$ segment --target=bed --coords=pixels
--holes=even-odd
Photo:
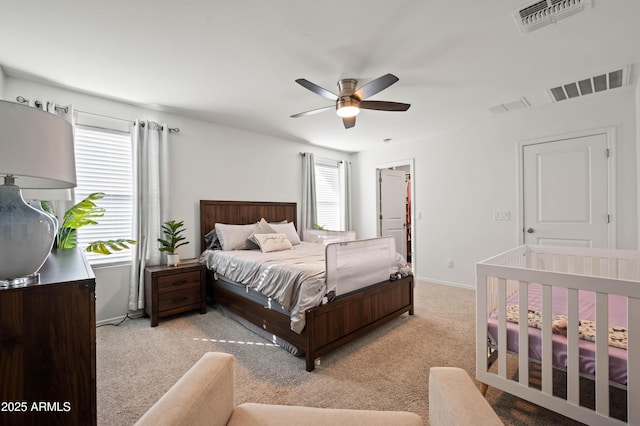
[[[499,389],[584,423],[597,425],[640,424],[640,364],[636,361],[640,354],[640,252],[634,251],[524,245],[476,264],[477,284],[476,314],[477,318],[476,359],[477,379],[482,383]],[[581,403],[580,377],[592,380],[595,393],[593,408]],[[614,390],[626,395],[626,408],[622,416],[612,417],[610,410]],[[554,391],[554,370],[563,371],[563,392]],[[539,369],[539,384],[533,385],[531,364]],[[508,363],[516,363],[517,379],[507,373]]]
[[[328,298],[322,295],[322,305],[308,308],[303,311],[304,327],[299,333],[292,329],[292,319],[290,313],[272,305],[271,300],[261,300],[260,296],[248,291],[238,291],[238,285],[208,268],[207,273],[207,295],[213,303],[236,316],[246,325],[284,343],[284,348],[295,354],[304,354],[307,371],[314,371],[316,359],[405,313],[413,316],[413,279],[411,275],[390,279],[388,272],[384,280],[378,279],[361,288],[349,288],[350,278],[334,274],[332,279],[343,281],[340,288],[347,288],[351,291]],[[235,225],[253,224],[264,219],[271,224],[285,221],[295,225],[297,218],[296,204],[283,202],[257,202],[200,200],[201,252],[207,247],[206,238],[216,223]],[[351,242],[328,244],[326,247],[343,245],[348,253]],[[355,257],[350,257],[349,262],[356,261]],[[355,281],[363,281],[360,276]]]

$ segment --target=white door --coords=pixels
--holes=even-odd
[[[607,248],[609,243],[608,186],[608,155],[606,134],[597,134],[523,146],[523,221],[524,243],[529,244]]]
[[[406,247],[407,243],[406,220],[407,186],[405,172],[400,170],[382,169],[379,172],[380,210],[380,236],[391,236],[395,238],[397,252],[406,258]]]

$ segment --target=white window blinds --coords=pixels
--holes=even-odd
[[[317,224],[329,230],[341,230],[340,188],[340,180],[338,162],[334,160],[316,159],[315,166],[316,192]]]
[[[91,241],[102,240],[132,239],[133,203],[133,170],[131,137],[129,133],[81,126],[75,126],[75,148],[77,183],[75,191],[75,201],[79,202],[93,192],[103,192],[106,196],[95,203],[106,210],[104,216],[97,219],[99,225],[88,225],[78,229],[78,244],[83,250]],[[130,262],[132,256],[131,249],[115,252],[109,255],[86,253],[91,265],[122,262]]]

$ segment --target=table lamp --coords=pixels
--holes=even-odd
[[[32,282],[37,282],[38,272],[50,253],[57,231],[55,222],[51,216],[28,205],[22,197],[21,188],[38,189],[63,189],[76,187],[76,180],[73,135],[71,124],[57,115],[24,105],[0,100],[0,176],[4,176],[4,185],[0,185],[0,285],[5,286],[21,285]]]

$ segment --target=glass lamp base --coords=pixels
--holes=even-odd
[[[21,277],[0,280],[0,288],[15,287],[22,287],[26,286],[30,284],[35,284],[39,283],[39,273],[34,273],[36,274],[31,274]]]
[[[0,186],[0,282],[16,283],[14,285],[20,285],[24,282],[28,282],[31,276],[35,276],[47,258],[52,248],[56,232],[55,221],[47,214],[37,210],[26,204],[21,195],[19,187],[15,185],[6,183]]]

